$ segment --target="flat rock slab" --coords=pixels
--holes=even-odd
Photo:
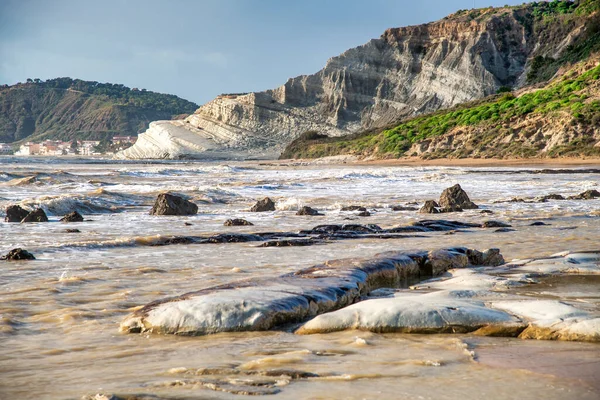
[[[386,252],[367,259],[349,259],[333,260],[290,274],[235,282],[153,302],[130,315],[121,324],[121,332],[147,332],[192,335],[201,335],[221,332],[266,330],[287,324],[301,322],[317,315],[351,305],[373,290],[384,287],[396,287],[402,280],[421,277],[433,272],[441,273],[450,268],[466,266],[469,260],[467,255],[475,252],[465,248],[455,248],[429,252],[425,251]]]

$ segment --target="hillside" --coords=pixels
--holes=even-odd
[[[314,132],[308,132],[288,146],[280,158],[313,158],[344,154],[348,154],[371,158],[393,158],[416,156],[426,159],[437,158],[462,158],[466,157],[485,158],[576,157],[600,157],[600,56],[597,55],[558,72],[557,76],[544,87],[528,87],[514,93],[499,94],[477,102],[464,104],[451,109],[409,119],[387,129],[365,132],[346,138],[329,138]]]
[[[332,137],[340,137],[397,124],[400,120],[433,112],[491,96],[499,90],[515,90],[532,83],[547,81],[563,65],[584,59],[598,48],[598,0],[584,0],[578,3],[563,1],[528,3],[520,6],[459,11],[439,21],[416,26],[388,29],[379,37],[330,59],[322,70],[312,75],[291,78],[283,85],[275,89],[252,93],[222,95],[201,107],[184,121],[154,123],[140,138],[135,145],[117,156],[124,158],[178,158],[182,157],[255,158],[277,158],[286,146],[308,130]]]
[[[100,140],[116,135],[135,136],[146,129],[152,120],[171,119],[182,114],[191,114],[198,106],[176,96],[129,88],[119,84],[101,83],[68,78],[58,78],[45,81],[27,79],[28,83],[0,86],[0,142],[20,142],[28,140],[40,141],[45,139],[68,140],[75,138]]]

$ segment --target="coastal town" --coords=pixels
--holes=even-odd
[[[81,140],[67,141],[47,140],[40,142],[26,142],[17,147],[13,144],[7,143],[0,143],[0,154],[4,155],[29,156],[98,156],[108,154],[113,154],[118,151],[123,150],[134,144],[137,139],[135,136],[115,136],[108,140],[101,141],[97,140]]]

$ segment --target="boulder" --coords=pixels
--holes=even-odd
[[[491,248],[484,251],[482,255],[481,264],[479,265],[490,266],[498,266],[504,264],[505,261],[498,248]]]
[[[265,197],[257,202],[250,210],[250,211],[255,212],[260,212],[275,211],[275,204],[269,197]]]
[[[459,184],[453,186],[444,190],[440,197],[439,203],[442,208],[446,208],[452,210],[458,207],[462,210],[463,209],[477,209],[478,207],[475,203],[471,202],[467,194],[461,187]]]
[[[83,222],[84,220],[81,214],[80,214],[76,211],[74,211],[70,213],[65,215],[64,217],[60,219],[60,222],[66,223],[71,222]]]
[[[197,213],[198,209],[197,205],[181,197],[166,193],[159,194],[151,211],[150,210],[150,215],[194,215]]]
[[[392,209],[394,211],[417,211],[418,209],[419,208],[408,206],[393,206]]]
[[[528,225],[531,226],[547,226],[552,224],[548,224],[540,221],[535,221],[537,222],[534,222]]]
[[[78,229],[67,229],[66,228],[65,233],[79,233],[82,232]]]
[[[362,211],[357,214],[360,217],[367,217],[371,216],[371,213],[368,211]]]
[[[432,200],[427,200],[423,206],[419,211],[419,213],[438,213],[440,212],[439,207],[440,207],[438,203],[436,201]]]
[[[300,208],[296,214],[296,215],[303,216],[314,216],[323,215],[323,214],[312,208],[307,206],[304,206]]]
[[[34,260],[35,258],[33,255],[26,250],[19,248],[17,248],[10,251],[4,256],[0,257],[0,260],[12,261],[19,260]]]
[[[22,219],[21,223],[34,222],[48,222],[48,219],[46,214],[43,209],[39,208],[37,208],[30,212],[26,217]]]
[[[229,219],[225,221],[224,226],[250,226],[254,225],[254,224],[244,219],[236,218],[234,219]]]
[[[5,222],[21,222],[29,213],[30,212],[17,205],[11,205],[13,206],[8,206],[6,209],[6,213]]]

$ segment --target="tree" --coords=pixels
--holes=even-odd
[[[73,152],[75,154],[79,154],[79,148],[77,140],[73,140],[70,146],[70,148]]]

